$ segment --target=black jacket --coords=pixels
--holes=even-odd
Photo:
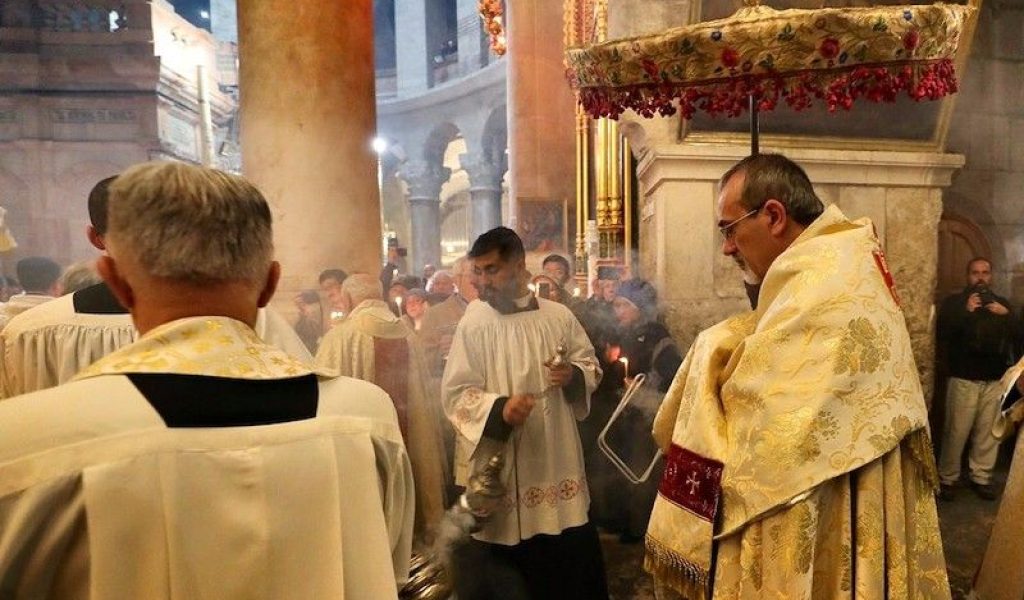
[[[992,294],[994,299],[1012,312],[1006,315],[997,315],[981,307],[970,313],[966,307],[968,297],[976,290],[966,287],[962,292],[946,297],[940,309],[937,325],[938,352],[950,376],[963,379],[988,381],[997,380],[1014,361],[1014,350],[1017,328],[1010,302],[1005,298]]]

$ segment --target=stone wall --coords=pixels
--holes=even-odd
[[[647,138],[639,171],[641,202],[641,270],[657,287],[669,327],[681,347],[688,347],[699,331],[727,316],[749,308],[738,269],[721,252],[721,240],[716,228],[717,178],[746,154],[747,148],[734,145],[694,145],[659,143]],[[935,287],[937,227],[941,212],[941,188],[948,185],[953,171],[962,164],[962,157],[940,153],[839,150],[766,147],[763,152],[781,151],[805,168],[823,202],[837,205],[850,218],[868,217],[873,222],[895,278],[927,398],[931,397],[934,357],[932,293]]]
[[[1024,3],[1019,0],[997,0],[983,3],[970,59],[962,78],[962,84],[947,142],[948,151],[963,153],[967,163],[942,198],[945,210],[970,219],[980,226],[993,246],[997,292],[1006,293],[1019,309],[1024,303],[1024,166]]]

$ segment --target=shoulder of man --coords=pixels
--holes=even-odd
[[[384,390],[370,382],[342,376],[319,381],[319,391],[318,416],[347,416],[365,418],[387,426],[398,427],[397,414],[392,400]]]
[[[0,465],[17,458],[24,457],[63,447],[149,428],[165,428],[160,417],[126,377],[121,375],[107,375],[71,382],[55,387],[14,397],[0,402]]]
[[[3,330],[2,334],[7,339],[11,339],[16,336],[46,327],[70,321],[75,314],[72,295],[70,294],[31,308],[11,318]]]

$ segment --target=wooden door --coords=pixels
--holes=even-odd
[[[961,291],[966,284],[966,270],[968,261],[976,257],[983,256],[992,260],[991,246],[983,231],[969,219],[956,214],[944,213],[938,228],[938,255],[937,284],[935,292],[935,301],[937,308],[946,296]]]

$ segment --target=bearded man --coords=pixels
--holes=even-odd
[[[746,158],[722,176],[718,210],[723,253],[745,266],[747,283],[760,283],[756,310],[726,320],[700,333],[681,366],[655,421],[654,433],[668,460],[646,536],[646,569],[654,574],[660,598],[715,599],[777,598],[950,598],[933,495],[938,481],[927,428],[928,419],[905,322],[879,242],[868,220],[850,221],[835,207],[824,208],[804,170],[782,155],[765,154]]]

